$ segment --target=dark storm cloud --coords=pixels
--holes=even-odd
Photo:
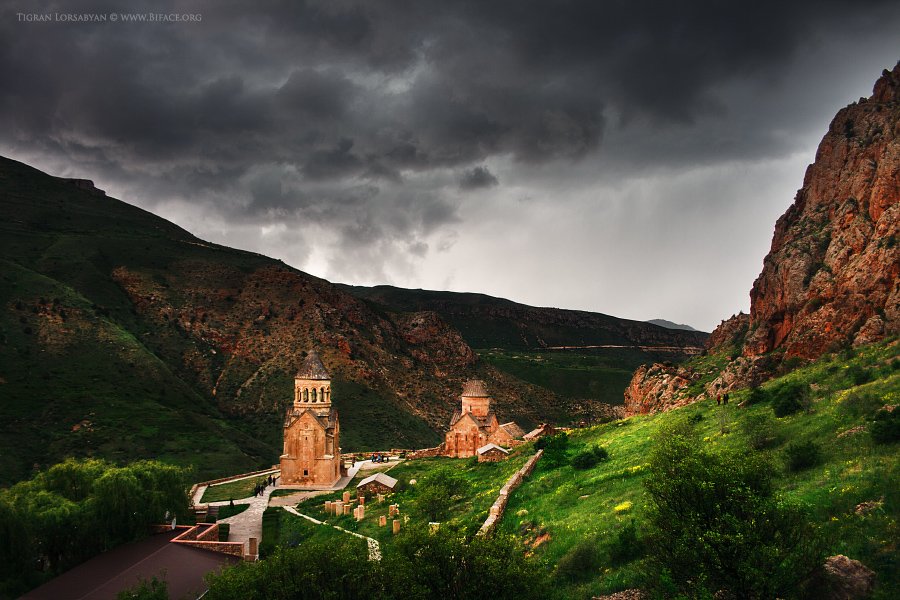
[[[478,166],[464,172],[460,180],[460,189],[468,191],[483,188],[487,188],[495,186],[499,184],[498,179],[491,173],[487,167],[482,166]]]
[[[390,260],[392,251],[420,256],[428,252],[422,236],[459,221],[458,192],[479,188],[501,189],[515,179],[502,172],[503,184],[485,165],[508,160],[521,174],[541,165],[578,162],[592,156],[628,175],[667,166],[709,164],[750,157],[778,156],[794,149],[784,132],[804,110],[742,99],[741,86],[765,94],[776,87],[799,49],[823,42],[836,32],[867,31],[873,24],[897,21],[895,2],[808,1],[800,2],[533,2],[518,0],[355,2],[343,0],[286,0],[251,4],[240,2],[101,3],[66,3],[65,12],[201,13],[201,23],[22,23],[15,14],[63,11],[58,3],[6,3],[0,9],[0,142],[24,156],[39,156],[120,187],[145,206],[174,200],[203,205],[223,218],[265,223],[275,217],[331,227],[338,235],[331,262],[358,263],[363,247],[385,244],[370,260]]]

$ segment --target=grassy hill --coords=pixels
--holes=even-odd
[[[648,496],[644,483],[648,475],[648,461],[658,437],[675,423],[688,423],[704,448],[768,456],[776,467],[774,481],[778,496],[804,505],[825,539],[827,554],[846,554],[875,570],[880,582],[875,598],[895,598],[900,592],[900,566],[897,561],[897,541],[900,537],[900,456],[897,443],[875,443],[869,431],[875,414],[884,406],[900,404],[900,344],[896,340],[828,357],[764,384],[755,394],[756,402],[741,408],[752,392],[746,389],[732,395],[727,406],[705,400],[671,412],[636,417],[569,432],[565,463],[554,467],[544,461],[513,495],[498,530],[518,537],[552,574],[558,598],[580,598],[645,585],[644,559],[612,560],[613,548],[625,528],[636,527],[638,554],[646,531]],[[431,518],[420,510],[422,483],[449,472],[464,483],[452,497],[441,522],[473,532],[484,520],[488,506],[507,477],[534,451],[531,444],[519,448],[507,463],[480,464],[465,460],[433,459],[410,461],[389,472],[400,481],[401,492],[390,497],[410,519],[406,526],[424,525]],[[270,528],[273,538],[286,545],[343,534],[330,527],[320,527],[276,509],[269,509],[270,526],[279,511],[279,524]],[[373,504],[360,524],[350,517],[328,518],[329,523],[379,539],[382,544],[392,544],[392,536],[376,524],[377,515],[384,513],[387,507]],[[610,458],[589,469],[575,470],[571,458],[596,445],[607,449]],[[776,418],[774,410],[786,390],[807,390],[801,409],[792,414]],[[791,469],[791,449],[807,443],[817,448],[820,456],[807,467]],[[324,496],[299,504],[300,511],[324,520],[322,506]]]
[[[900,463],[897,444],[876,444],[865,430],[880,407],[900,404],[900,345],[895,341],[840,355],[834,355],[764,384],[761,389],[777,397],[779,389],[809,387],[809,408],[781,418],[774,415],[771,399],[742,408],[738,405],[749,397],[749,389],[733,394],[728,405],[717,406],[713,401],[700,402],[675,411],[649,416],[639,416],[571,433],[570,456],[596,444],[608,449],[610,459],[589,470],[579,471],[570,466],[539,470],[513,495],[501,528],[534,545],[539,531],[548,537],[536,550],[553,566],[587,540],[598,549],[591,576],[584,583],[559,577],[568,597],[583,597],[642,584],[640,560],[621,567],[610,564],[606,555],[617,534],[633,519],[642,530],[648,496],[642,484],[647,474],[647,458],[660,431],[674,420],[688,420],[709,448],[769,453],[781,470],[775,475],[778,492],[810,507],[814,520],[824,529],[830,554],[841,553],[860,560],[878,573],[881,586],[878,597],[891,598],[900,593],[900,570],[897,562],[898,518],[900,514]],[[809,468],[793,472],[788,466],[788,447],[799,442],[811,442],[820,449],[821,459]],[[759,434],[760,423],[772,433],[766,449],[754,450],[751,444]],[[864,502],[874,502],[874,509],[861,515],[855,508]]]

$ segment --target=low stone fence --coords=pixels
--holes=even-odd
[[[514,490],[519,487],[526,477],[532,473],[544,449],[540,449],[518,470],[511,476],[500,490],[497,498],[490,508],[489,515],[477,534],[480,535],[488,535],[493,531],[497,523],[502,517],[509,501],[509,497]]]
[[[406,455],[406,459],[415,459],[442,456],[444,451],[444,444],[443,444],[433,448],[422,449],[411,452]]]

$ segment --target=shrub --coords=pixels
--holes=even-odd
[[[798,382],[790,382],[780,385],[773,393],[773,410],[776,416],[781,417],[787,416],[795,413],[807,407],[809,400],[809,385]]]
[[[539,464],[545,469],[552,469],[563,465],[566,461],[566,452],[568,448],[569,441],[566,433],[562,432],[553,436],[540,438],[536,444],[536,447],[545,449]]]
[[[888,443],[900,441],[900,409],[895,408],[893,411],[881,410],[876,413],[874,421],[870,424],[870,433],[873,439],[877,443]]]
[[[686,428],[671,427],[661,432],[650,458],[650,474],[644,483],[650,495],[648,549],[649,572],[658,574],[657,586],[670,595],[685,594],[689,597],[711,597],[720,590],[727,597],[760,599],[797,596],[805,580],[816,570],[824,555],[818,532],[801,509],[783,502],[774,496],[771,464],[764,456],[714,452],[702,448],[693,432]]]
[[[868,390],[854,390],[849,392],[840,404],[841,411],[856,417],[871,415],[877,411],[882,405],[881,400],[877,394]]]
[[[769,400],[769,395],[766,391],[759,387],[755,386],[750,388],[749,391],[748,396],[745,402],[748,406],[749,405],[759,404],[768,400]]]
[[[608,452],[604,447],[594,446],[593,447],[586,449],[575,456],[572,461],[572,466],[576,469],[582,470],[594,467],[597,464],[608,459]]]
[[[168,600],[169,598],[167,582],[154,576],[149,580],[141,578],[138,584],[131,588],[122,591],[117,594],[117,600]]]
[[[788,469],[793,472],[804,470],[816,465],[821,461],[821,449],[818,443],[810,440],[804,442],[792,442],[785,450]]]
[[[584,539],[573,547],[558,560],[556,572],[558,577],[572,581],[588,579],[596,576],[600,563],[600,559],[595,539]]]
[[[610,560],[613,565],[620,566],[628,563],[641,557],[644,553],[644,545],[637,535],[637,529],[634,518],[630,522],[623,526],[616,535],[609,549]]]
[[[869,370],[858,365],[851,365],[847,370],[848,376],[853,385],[857,386],[865,384],[872,380],[872,375]]]
[[[755,414],[747,416],[741,423],[740,427],[750,446],[755,450],[761,450],[775,445],[777,440],[776,429],[776,425],[772,418],[766,414]]]
[[[691,415],[687,419],[689,423],[694,424],[698,424],[703,421],[704,417],[703,414],[698,412]]]

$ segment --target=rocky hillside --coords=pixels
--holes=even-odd
[[[116,459],[159,457],[195,466],[200,477],[272,464],[281,452],[281,414],[291,396],[292,375],[308,349],[317,348],[333,375],[334,402],[341,415],[343,448],[421,447],[437,443],[456,405],[464,379],[477,376],[489,383],[499,416],[527,425],[606,408],[597,403],[573,401],[514,377],[479,359],[463,336],[437,312],[428,310],[393,311],[363,300],[328,282],[259,255],[204,242],[161,218],[107,196],[87,181],[54,178],[15,161],[0,158],[0,251],[3,265],[0,302],[0,484],[25,477],[33,468],[69,455],[93,455]]]
[[[626,413],[633,414],[661,410],[693,400],[699,395],[716,396],[736,388],[759,383],[800,360],[812,359],[848,347],[874,342],[900,332],[900,124],[900,63],[891,71],[884,70],[870,98],[863,98],[838,112],[818,148],[815,162],[809,167],[793,204],[776,224],[771,249],[752,288],[750,315],[738,315],[724,322],[709,336],[707,352],[727,358],[718,366],[709,361],[678,367],[659,364],[636,372],[625,394]]]

